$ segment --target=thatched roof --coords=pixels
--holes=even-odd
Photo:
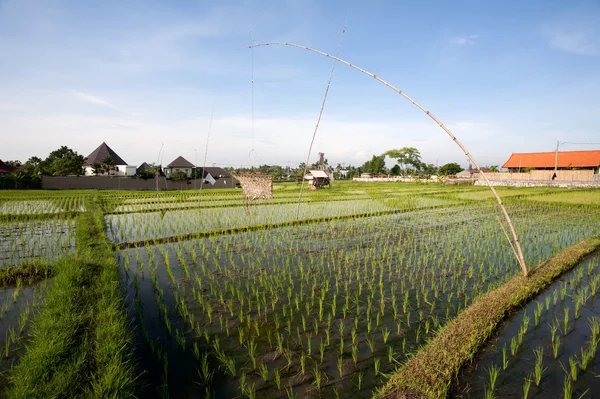
[[[98,147],[89,155],[84,163],[84,166],[90,166],[94,164],[102,164],[105,158],[108,156],[111,158],[115,165],[127,165],[127,163],[118,155],[104,142]]]
[[[144,162],[136,169],[136,173],[140,174],[141,173],[147,171],[154,171],[154,169],[151,165],[146,162]]]
[[[169,164],[168,163],[167,167],[172,168],[194,168],[195,166],[190,162],[181,156],[179,156],[173,161]]]

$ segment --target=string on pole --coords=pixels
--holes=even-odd
[[[249,158],[252,154],[256,155],[255,146],[255,128],[254,97],[254,53],[253,46],[257,44],[258,44],[254,39],[252,31],[250,33],[251,39],[254,45],[250,46],[251,50],[251,118],[252,140],[252,146],[248,156]]]
[[[204,159],[203,164],[201,178],[200,195],[204,184],[204,178],[206,163],[210,136],[211,132],[214,114],[214,102],[213,104],[209,125],[205,149]]]
[[[323,113],[329,90],[333,75],[335,70],[335,66],[337,61],[334,59],[326,88],[322,102],[320,110],[310,144],[302,176],[301,184],[296,213],[296,219],[298,220],[300,216],[300,210],[302,195],[303,194],[304,182],[310,160],[310,157],[316,134],[318,130]],[[336,58],[339,53],[343,40],[344,35],[346,30],[347,22],[347,15],[346,19],[340,39],[336,52]]]

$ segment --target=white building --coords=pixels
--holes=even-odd
[[[95,149],[86,159],[84,163],[85,176],[100,175],[123,176],[134,176],[136,173],[136,166],[130,166],[104,142],[100,146]],[[112,164],[108,170],[104,170],[107,166],[105,162],[108,156],[112,160]]]
[[[179,171],[184,173],[189,179],[193,175],[195,168],[193,164],[181,156],[179,156],[173,161],[169,164],[167,166],[164,170],[166,177],[170,177],[174,173]]]

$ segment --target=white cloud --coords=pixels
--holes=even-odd
[[[118,108],[109,102],[91,94],[73,90],[72,93],[74,97],[81,101],[92,104],[106,107],[118,110]]]
[[[600,35],[596,34],[593,29],[581,29],[575,28],[571,29],[567,28],[556,28],[545,31],[550,45],[555,48],[569,53],[581,55],[595,55],[599,54],[600,44],[599,46]]]
[[[472,34],[470,35],[463,35],[455,37],[450,40],[450,43],[458,46],[473,45],[476,43],[477,39],[479,39],[479,35]]]

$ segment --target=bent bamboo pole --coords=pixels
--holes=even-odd
[[[508,213],[501,198],[489,180],[486,174],[481,169],[479,165],[470,153],[445,125],[426,109],[406,94],[378,76],[363,69],[340,58],[309,47],[291,43],[283,42],[270,42],[249,46],[249,48],[257,47],[261,47],[273,45],[281,45],[299,48],[313,52],[324,56],[342,63],[377,80],[389,88],[393,90],[408,100],[426,114],[443,129],[458,146],[475,166],[493,193],[504,215],[509,227],[514,242],[509,242],[518,261],[523,272],[524,276],[528,276],[528,271],[516,231]]]

